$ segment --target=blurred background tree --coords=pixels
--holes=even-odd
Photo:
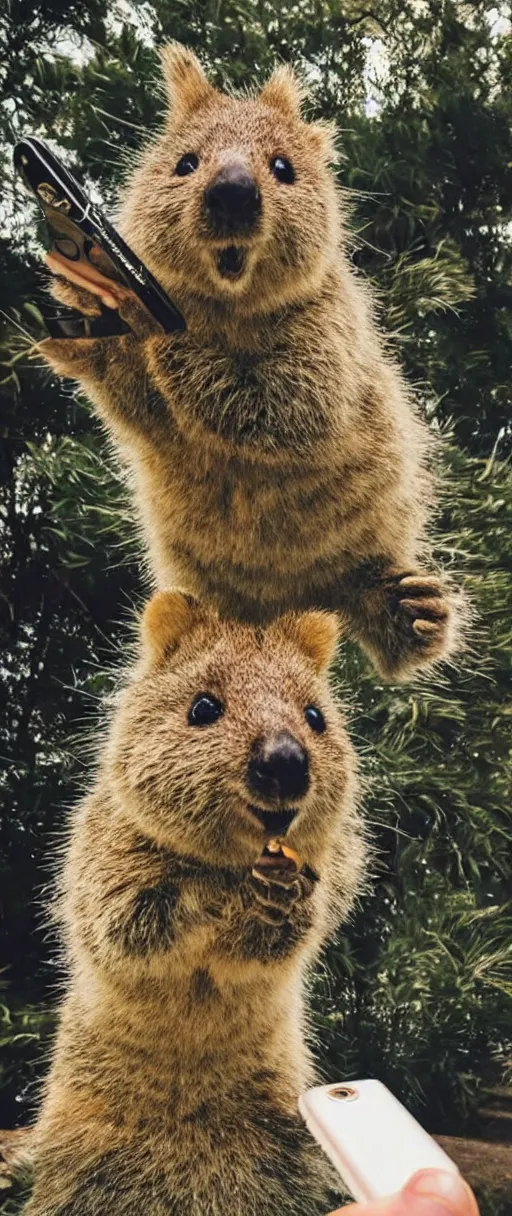
[[[439,523],[439,553],[447,567],[465,571],[476,612],[472,649],[462,668],[405,689],[382,687],[362,657],[347,646],[339,686],[352,702],[352,727],[368,779],[367,812],[376,844],[375,877],[354,921],[331,948],[314,984],[315,1048],[325,1077],[373,1075],[388,1083],[431,1130],[461,1134],[475,1123],[482,1091],[506,1074],[511,1025],[510,886],[510,640],[510,378],[512,323],[512,45],[508,8],[474,0],[376,0],[372,6],[335,0],[152,0],[119,0],[106,9],[98,0],[8,0],[0,16],[2,103],[0,111],[2,374],[0,473],[2,571],[0,588],[2,761],[0,827],[2,998],[0,1127],[28,1120],[48,1041],[55,974],[50,947],[39,928],[38,901],[48,877],[46,858],[87,770],[83,731],[94,724],[97,705],[130,638],[129,616],[147,589],[124,489],[111,464],[104,440],[85,403],[27,358],[27,343],[40,336],[44,280],[38,264],[43,237],[29,202],[11,172],[11,146],[23,131],[52,139],[78,173],[109,203],[134,152],[161,114],[155,46],[171,36],[191,45],[219,84],[254,85],[279,58],[297,65],[310,85],[310,113],[337,120],[341,156],[338,173],[352,212],[354,266],[375,284],[381,313],[434,431],[443,435],[444,492]]]

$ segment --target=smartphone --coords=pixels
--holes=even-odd
[[[459,1172],[456,1165],[385,1086],[377,1080],[357,1080],[313,1088],[300,1096],[299,1109],[309,1130],[334,1165],[355,1200],[361,1202],[387,1197],[401,1190],[416,1171],[429,1168]]]
[[[87,264],[89,269],[116,281],[133,291],[144,306],[166,333],[187,328],[183,316],[163,291],[156,280],[123,240],[98,206],[91,201],[82,187],[42,140],[30,137],[17,142],[14,152],[14,164],[27,186],[36,197],[45,215],[49,232],[51,252],[76,264]],[[129,332],[129,328],[116,312],[103,308],[100,317],[84,318],[70,310],[44,318],[52,337],[99,336]]]

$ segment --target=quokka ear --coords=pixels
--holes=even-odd
[[[322,120],[312,122],[307,125],[307,136],[310,144],[313,148],[320,159],[328,163],[334,165],[338,163],[340,159],[340,153],[337,146],[338,137],[336,125],[335,121]]]
[[[164,44],[160,54],[165,87],[171,113],[172,123],[179,123],[212,98],[215,93],[214,88],[209,83],[198,59],[189,49],[177,42]]]
[[[151,599],[144,610],[141,622],[141,637],[144,656],[154,663],[162,662],[172,654],[182,640],[198,622],[201,612],[199,603],[191,597],[177,591],[159,591]]]
[[[300,614],[290,613],[280,618],[276,624],[277,629],[296,645],[312,662],[318,674],[327,670],[333,660],[337,645],[342,629],[342,619],[334,613],[322,611],[311,611]]]
[[[266,104],[280,110],[289,117],[296,119],[300,118],[301,106],[305,99],[306,92],[302,83],[288,65],[282,65],[276,68],[269,79],[260,91],[260,100]]]

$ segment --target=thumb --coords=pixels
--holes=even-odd
[[[361,1204],[352,1204],[331,1214],[331,1216],[399,1216],[478,1216],[478,1208],[474,1195],[467,1184],[460,1175],[449,1171],[429,1169],[421,1171],[413,1175],[402,1191],[393,1196]]]

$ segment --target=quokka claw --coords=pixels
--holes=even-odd
[[[414,620],[412,627],[415,632],[427,641],[436,636],[439,632],[439,625],[435,622],[423,619]]]
[[[453,595],[444,582],[436,575],[406,572],[403,576],[399,575],[387,584],[388,608],[396,633],[397,639],[401,639],[402,665],[406,671],[408,652],[412,661],[415,650],[421,665],[446,657],[453,649],[453,644],[457,639],[457,622]]]
[[[441,620],[446,619],[450,611],[449,604],[440,597],[437,599],[433,598],[429,599],[401,599],[399,605],[399,610],[405,613],[414,619],[419,618],[423,618],[427,620]]]
[[[408,596],[416,596],[427,595],[441,597],[444,592],[442,581],[435,575],[422,575],[408,574],[400,577],[398,587],[406,591]],[[392,588],[396,591],[396,585]]]

